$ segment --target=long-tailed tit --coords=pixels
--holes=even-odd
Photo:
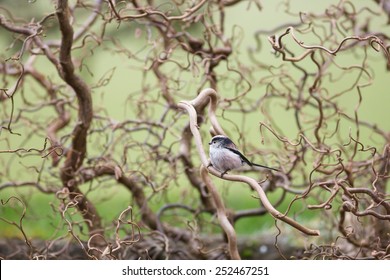
[[[257,164],[251,162],[238,150],[236,146],[228,137],[221,135],[215,135],[211,140],[209,144],[210,148],[209,152],[211,164],[216,169],[221,172],[221,177],[229,171],[235,169],[242,167],[246,164],[250,166],[255,166],[277,171],[277,169]]]

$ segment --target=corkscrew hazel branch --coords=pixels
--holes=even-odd
[[[207,186],[212,193],[214,192],[212,182],[204,173],[204,168],[209,165],[209,161],[205,153],[197,123],[197,114],[196,109],[197,105],[207,101],[210,102],[209,111],[209,115],[213,130],[219,134],[225,134],[216,117],[215,113],[217,106],[217,94],[215,90],[208,88],[202,90],[196,98],[191,101],[180,101],[178,107],[185,110],[186,110],[189,115],[190,121],[190,126],[202,164],[201,170],[202,178],[204,179]],[[281,213],[272,206],[265,193],[257,181],[252,178],[246,176],[226,174],[223,179],[230,181],[234,181],[243,182],[249,185],[252,189],[256,191],[262,203],[266,209],[273,217],[282,221],[288,224],[302,232],[308,235],[318,236],[321,233],[317,230],[310,229],[293,220],[284,214]],[[223,215],[225,212],[222,201],[217,193],[213,194],[214,199],[221,200],[216,203],[217,211],[219,215]],[[219,172],[212,167],[207,168],[210,173],[218,177],[219,177]],[[220,218],[221,225],[227,234],[229,230],[223,221],[224,217]],[[228,239],[230,242],[234,241],[235,234],[229,235],[233,240]]]

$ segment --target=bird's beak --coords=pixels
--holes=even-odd
[[[213,143],[210,142],[207,144],[211,145]]]

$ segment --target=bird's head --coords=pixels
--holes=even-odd
[[[213,137],[209,143],[210,147],[219,148],[223,147],[236,148],[235,144],[226,136],[222,135],[217,135]]]

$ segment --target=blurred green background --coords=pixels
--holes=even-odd
[[[80,73],[90,86],[105,85],[92,90],[95,110],[117,122],[137,118],[137,110],[130,101],[141,97],[142,88],[149,87],[146,100],[157,98],[158,82],[152,74],[143,71],[151,62],[137,59],[157,50],[148,39],[148,28],[135,22],[113,22],[106,26],[106,33],[115,38],[116,42],[107,40],[99,44],[91,39],[86,41],[85,47],[74,51],[74,57],[86,57],[80,63]],[[299,22],[298,12],[318,14],[340,1],[313,1],[290,1],[290,10],[296,14],[286,14],[286,1],[261,1],[261,10],[251,1],[245,1],[225,10],[226,16],[225,35],[233,38],[235,47],[230,67],[250,67],[253,62],[248,50],[259,47],[254,35],[259,30],[272,31],[275,27]],[[279,98],[269,105],[269,116],[265,116],[260,109],[245,116],[235,110],[234,106],[219,112],[221,124],[240,148],[247,142],[256,143],[261,150],[278,147],[269,137],[260,145],[258,121],[267,122],[271,116],[282,136],[297,140],[298,129],[292,120],[294,111],[285,109],[286,101]],[[59,214],[52,211],[52,206],[59,202],[51,195],[46,195],[29,187],[0,189],[0,197],[4,203],[10,196],[18,196],[26,204],[27,210],[23,223],[26,234],[32,238],[54,239],[67,231]],[[388,106],[390,101],[386,63],[382,54],[369,49],[368,62],[373,79],[370,86],[362,88],[363,101],[359,108],[359,119],[378,125],[383,131],[389,131],[390,127]],[[107,227],[111,225],[128,205],[133,205],[131,194],[113,180],[102,183],[96,191],[92,183],[80,187],[95,204]],[[11,179],[19,181],[27,180],[36,181],[41,167],[50,170],[49,159],[36,154],[17,156],[3,152],[0,156],[3,166],[0,176],[0,185]],[[36,127],[31,127],[25,119],[21,119],[13,124],[14,130],[23,136],[13,135],[3,130],[0,135],[0,150],[13,149],[20,147],[42,147],[44,136],[36,133]],[[195,208],[198,203],[198,196],[182,178],[168,185],[161,193],[149,201],[150,205],[156,212],[166,203],[182,202]],[[53,1],[1,0],[0,5],[13,13],[13,17],[27,21],[37,20],[54,11]],[[228,207],[235,210],[242,210],[259,207],[259,203],[248,188],[240,184],[215,179]],[[259,217],[252,217],[239,220],[236,225],[237,234],[244,235],[265,231],[274,236],[277,232],[270,214]],[[188,72],[183,72],[171,63],[172,73],[182,84],[174,85],[183,96],[176,100],[193,98],[203,76]],[[362,0],[353,2],[356,8],[368,7],[382,15],[375,17],[369,13],[361,15],[371,18],[370,29],[389,33],[386,17],[374,2]],[[16,112],[21,109],[23,96],[35,104],[45,93],[35,82],[24,84],[22,92],[16,92],[15,103]],[[288,216],[305,212],[296,219],[309,226],[322,226],[318,211],[305,211],[305,203],[294,203]],[[261,34],[261,50],[255,52],[257,61],[278,67],[283,64],[281,58],[274,55],[265,35]],[[0,51],[2,64],[20,48],[20,42],[12,43],[14,39],[8,32],[0,28]],[[16,201],[0,207],[0,216],[18,223],[23,207]],[[351,114],[360,101],[355,89],[339,98],[340,107]],[[342,88],[352,84],[359,72],[354,72],[337,82],[324,81],[323,85],[330,92],[340,92]],[[179,210],[163,217],[173,225],[186,227],[188,222],[192,222],[192,216],[184,211]],[[60,81],[55,68],[43,57],[38,57],[35,66],[54,81]],[[52,117],[53,111],[47,108],[24,113],[45,127]],[[334,57],[335,61],[342,66],[361,65],[362,61],[357,52]],[[361,142],[381,149],[384,143],[372,137],[372,131],[361,127]],[[22,237],[20,231],[12,225],[0,221],[0,237]],[[263,83],[255,83],[245,98],[256,100],[268,91]],[[224,97],[234,97],[234,82],[236,78],[232,73],[231,81],[224,82],[219,90]],[[104,141],[90,136],[90,155],[99,153],[103,148]],[[344,139],[348,139],[352,122],[342,121],[340,130]],[[257,81],[270,76],[270,72],[250,72],[248,79]],[[48,28],[45,32],[46,39],[59,40],[59,34],[57,28]],[[167,137],[174,143],[176,135],[188,120],[182,116],[182,124]],[[286,210],[289,202],[294,196],[290,195],[278,209],[281,213]],[[269,194],[272,202],[276,202],[282,193],[278,190]],[[153,117],[158,118],[164,109],[162,105],[155,108]],[[216,218],[203,213],[205,221],[218,224]],[[222,62],[216,71],[222,73],[227,71],[227,64]],[[207,130],[210,125],[206,123],[202,130],[207,148]],[[119,43],[130,52],[114,52]],[[314,70],[313,63],[307,60],[300,65]],[[315,42],[315,36],[308,34],[305,39],[305,43]],[[10,112],[9,102],[2,102],[1,109]],[[135,138],[143,139],[147,132],[140,132]],[[267,159],[273,164],[277,164],[277,159],[271,156]],[[72,214],[72,220],[82,220],[78,214]],[[217,226],[207,229],[213,233],[219,230]],[[262,178],[265,176],[251,172],[252,176]],[[80,14],[77,23],[88,15]],[[28,56],[26,52],[21,61],[27,61]],[[171,149],[179,149],[178,144],[173,144]],[[98,128],[99,124],[94,123],[92,128]],[[3,8],[0,13],[8,16]],[[314,167],[309,163],[308,172]],[[239,139],[239,133],[247,139]],[[52,19],[50,25],[57,26]],[[153,195],[150,188],[146,193]],[[195,28],[194,33],[201,32]],[[293,67],[287,71],[295,71]],[[293,41],[288,45],[293,47]],[[334,68],[335,73],[340,70]]]

